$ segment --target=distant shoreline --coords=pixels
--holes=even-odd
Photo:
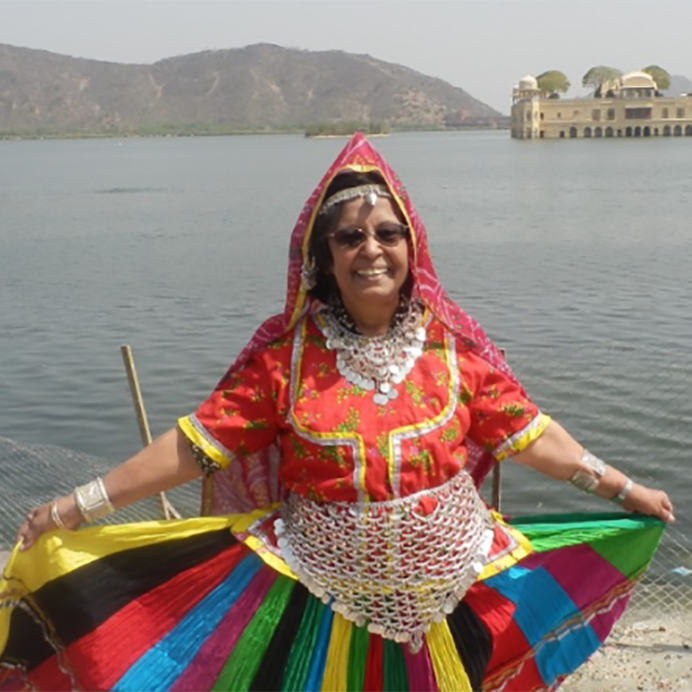
[[[269,131],[265,130],[206,133],[183,132],[175,133],[111,133],[107,132],[99,133],[0,133],[0,141],[29,141],[52,140],[120,139],[187,138],[274,135],[295,135],[307,139],[316,139],[347,138],[352,135],[307,135],[301,130],[292,129]],[[478,131],[508,131],[510,127],[502,127],[470,126],[462,128],[412,128],[394,129],[388,133],[374,134],[366,134],[366,138],[385,137],[395,134],[404,134],[422,132],[442,132],[446,133]]]

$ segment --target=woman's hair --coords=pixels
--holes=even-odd
[[[316,286],[309,293],[325,304],[337,289],[335,281],[331,271],[332,267],[332,257],[328,242],[328,235],[335,229],[341,214],[343,202],[339,202],[323,213],[316,216],[309,244],[308,253],[309,257],[314,259],[317,271]],[[337,175],[332,181],[324,196],[323,201],[328,200],[332,195],[345,189],[367,184],[387,184],[382,176],[376,172],[361,173],[357,172],[346,172]]]

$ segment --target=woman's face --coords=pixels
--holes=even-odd
[[[382,242],[374,235],[376,231],[396,229],[403,225],[401,216],[391,199],[378,197],[374,207],[361,198],[344,203],[337,223],[328,240],[332,258],[332,270],[345,307],[357,322],[359,315],[367,315],[371,317],[381,310],[384,318],[390,319],[392,308],[398,304],[400,291],[409,273],[407,237],[395,237],[393,242]],[[355,245],[339,243],[344,231],[357,228],[365,234],[365,240]]]

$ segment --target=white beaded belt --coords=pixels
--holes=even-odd
[[[418,651],[432,622],[443,620],[456,606],[482,570],[492,545],[493,532],[491,516],[466,472],[462,471],[444,485],[396,500],[370,503],[317,503],[295,493],[290,493],[275,526],[279,545],[284,559],[305,586],[316,596],[346,618],[361,626],[367,624],[369,631],[398,642],[408,642],[412,651]]]

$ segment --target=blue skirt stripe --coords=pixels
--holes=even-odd
[[[581,611],[561,586],[544,567],[529,570],[518,565],[489,579],[485,582],[516,605],[514,620],[521,629],[531,647],[537,647],[535,662],[545,682],[549,686],[559,677],[574,671],[600,646],[600,640],[590,626],[581,620]],[[544,641],[546,637],[550,637],[555,628],[570,620],[574,621],[575,629],[561,635],[560,643],[554,640]]]
[[[323,616],[318,633],[312,660],[306,683],[305,692],[320,692],[325,669],[334,613],[330,606],[323,610]]]
[[[211,635],[229,609],[237,601],[264,563],[254,553],[242,560],[225,580],[211,592],[196,606],[164,637],[135,662],[114,686],[113,690],[125,692],[166,692],[180,676],[196,655],[206,639]]]

